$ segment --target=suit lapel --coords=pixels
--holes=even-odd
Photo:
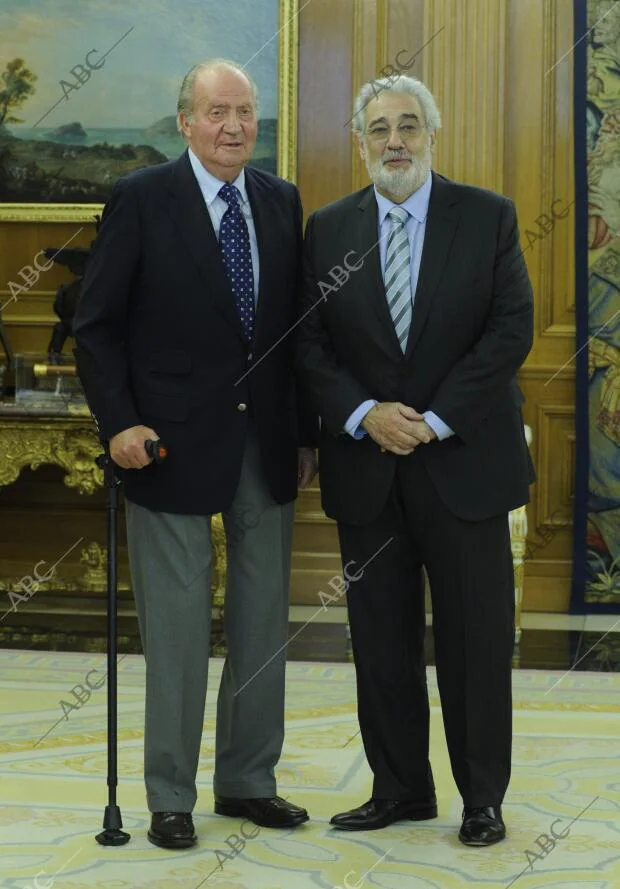
[[[365,273],[361,275],[354,285],[360,292],[380,326],[379,331],[385,346],[402,358],[402,353],[388,306],[381,269],[378,220],[378,209],[373,187],[371,185],[363,194],[357,206],[360,215],[359,219],[357,255],[352,259],[352,263],[358,263],[363,256]]]
[[[241,339],[245,341],[243,330],[235,305],[234,296],[221,257],[218,243],[204,198],[190,164],[187,150],[179,159],[174,167],[170,190],[173,196],[171,203],[171,214],[183,240],[201,272],[207,290],[214,302]]]
[[[414,302],[411,325],[406,348],[405,357],[410,358],[422,332],[441,277],[446,267],[449,253],[458,225],[459,216],[456,198],[449,182],[433,173],[433,181],[428,212],[420,267]]]
[[[274,230],[274,217],[272,201],[272,188],[269,184],[257,177],[251,168],[245,167],[245,174],[246,187],[256,233],[259,257],[259,286],[254,329],[254,343],[259,342],[261,333],[265,326],[265,318],[269,311],[269,294],[275,293],[278,247],[276,234]]]

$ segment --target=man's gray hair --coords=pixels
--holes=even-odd
[[[355,100],[352,127],[354,133],[362,134],[364,130],[365,118],[365,109],[369,102],[376,98],[386,89],[401,94],[410,94],[416,96],[420,103],[424,115],[426,128],[431,131],[435,131],[441,127],[441,116],[434,97],[424,83],[416,78],[406,75],[399,75],[395,77],[388,77],[365,83],[361,88]]]
[[[182,135],[182,129],[179,114],[184,113],[191,121],[194,109],[194,91],[197,78],[203,71],[222,70],[232,71],[243,75],[248,81],[252,90],[255,105],[257,105],[258,94],[257,85],[244,68],[233,61],[221,58],[217,58],[201,62],[192,67],[184,77],[180,90],[177,105],[177,129]]]

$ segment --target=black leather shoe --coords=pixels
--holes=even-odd
[[[235,817],[243,817],[262,827],[277,828],[295,827],[309,820],[309,816],[307,811],[277,796],[272,798],[226,798],[215,795],[215,803],[214,810],[216,814]]]
[[[160,812],[152,814],[151,825],[147,835],[150,842],[158,846],[166,848],[185,848],[195,845],[197,838],[195,832],[191,814],[187,813]]]
[[[463,812],[463,822],[459,834],[459,840],[466,845],[475,846],[487,846],[503,840],[506,836],[506,829],[502,818],[501,807],[485,807],[465,808]]]
[[[330,822],[335,827],[345,830],[369,830],[380,829],[400,820],[408,819],[417,821],[437,818],[437,805],[435,796],[430,798],[416,801],[372,799],[361,806],[346,812],[335,815]]]

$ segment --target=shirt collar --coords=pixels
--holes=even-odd
[[[207,204],[211,205],[218,195],[221,188],[226,182],[219,179],[209,172],[189,147],[188,149],[189,158],[192,168]],[[242,203],[245,203],[248,199],[245,180],[245,171],[243,168],[239,175],[232,183],[239,191],[241,195]]]
[[[428,177],[422,185],[411,195],[403,202],[399,204],[393,202],[379,193],[375,185],[374,189],[379,211],[379,223],[382,225],[391,209],[395,206],[405,208],[417,221],[421,223],[425,222],[428,213],[428,209],[432,185],[432,175],[429,173]]]

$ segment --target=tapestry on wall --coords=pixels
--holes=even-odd
[[[577,455],[573,597],[573,610],[620,612],[620,4],[615,0],[575,0],[575,114],[576,225],[577,403]]]

